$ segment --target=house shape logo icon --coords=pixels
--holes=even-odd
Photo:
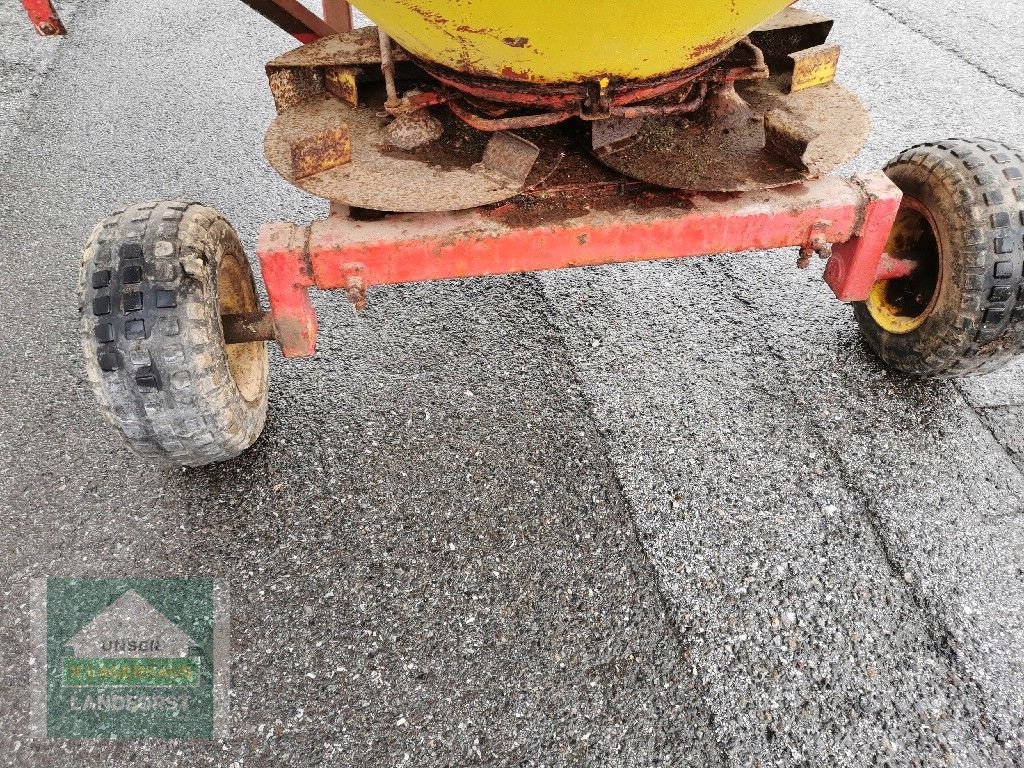
[[[226,581],[212,578],[183,576],[34,578],[30,580],[30,638],[34,663],[29,666],[31,704],[30,729],[33,738],[190,739],[226,738],[229,732],[230,654],[229,589]]]
[[[129,589],[109,605],[76,633],[66,644],[72,648],[74,657],[81,659],[171,659],[188,657],[190,648],[196,644],[188,635],[151,605],[133,589]]]

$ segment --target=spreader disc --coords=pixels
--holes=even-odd
[[[354,109],[329,95],[313,98],[283,112],[274,120],[265,137],[265,153],[273,168],[291,183],[316,196],[355,207],[394,212],[428,212],[461,210],[503,201],[521,192],[527,184],[493,172],[483,161],[488,141],[493,136],[475,131],[454,118],[446,108],[433,108],[432,113],[445,126],[442,138],[418,150],[402,151],[389,145],[384,132],[391,119],[383,110],[383,93],[361,93],[359,98],[364,102]],[[342,124],[347,125],[351,142],[351,162],[296,180],[292,166],[291,143]],[[534,169],[539,172],[548,164],[542,155]]]
[[[781,77],[767,80],[737,84],[737,91],[753,109],[756,118],[737,126],[726,128],[703,124],[697,120],[678,117],[646,118],[639,132],[629,141],[595,150],[595,155],[607,166],[631,178],[664,187],[699,192],[739,192],[780,187],[824,174],[854,157],[864,145],[871,127],[867,111],[857,97],[839,85],[830,84],[791,94],[785,93]],[[809,148],[806,168],[800,168],[765,149],[765,132],[763,115],[779,109],[817,135]]]

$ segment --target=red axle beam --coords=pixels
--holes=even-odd
[[[267,224],[261,228],[258,251],[277,338],[286,357],[307,356],[314,353],[317,324],[307,289],[345,289],[359,304],[369,286],[533,271],[796,246],[824,251],[825,244],[834,244],[824,277],[841,301],[865,300],[879,274],[895,275],[891,261],[883,262],[883,251],[903,195],[882,172],[848,179],[826,178],[772,191],[732,195],[653,197],[654,203],[641,196],[612,198],[613,205],[554,223],[531,220],[531,206],[511,203],[495,208],[443,214],[394,214],[378,221],[355,221],[336,214],[305,227],[284,223]]]

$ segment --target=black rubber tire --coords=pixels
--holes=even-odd
[[[907,333],[893,333],[880,326],[865,303],[855,303],[855,314],[866,342],[888,366],[914,376],[929,378],[953,378],[992,372],[1013,359],[1024,345],[1024,155],[1018,150],[996,141],[954,139],[943,142],[919,145],[905,152],[886,166],[885,171],[906,195],[919,201],[931,216],[940,262],[937,292],[921,326]]]
[[[266,421],[269,370],[266,342],[232,346],[230,361],[219,316],[226,303],[234,304],[228,311],[255,311],[260,306],[252,273],[235,230],[215,209],[181,200],[136,205],[112,215],[96,226],[83,253],[80,276],[80,328],[86,374],[104,416],[138,453],[161,464],[198,466],[234,458],[256,441]]]

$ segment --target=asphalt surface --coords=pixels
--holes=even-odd
[[[61,42],[34,39],[13,7],[0,12],[0,369],[0,762],[17,766],[198,765],[918,765],[999,766],[1024,764],[1024,390],[1020,367],[969,382],[921,384],[886,372],[860,343],[850,310],[832,300],[817,267],[798,272],[793,253],[771,253],[376,290],[358,317],[340,295],[317,295],[322,330],[316,359],[273,363],[270,419],[261,441],[238,461],[202,470],[162,471],[127,453],[95,414],[79,363],[75,303],[78,252],[95,220],[131,201],[185,195],[223,209],[250,249],[264,220],[315,218],[325,207],[281,182],[260,157],[261,134],[273,114],[261,64],[291,44],[238,3],[222,0],[189,10],[170,0],[65,5],[72,34]],[[31,741],[27,737],[27,579],[32,576],[222,575],[232,587],[232,737],[211,743]],[[852,169],[873,169],[907,146],[935,137],[989,135],[1024,146],[1024,18],[1013,1],[851,0],[810,4],[837,17],[835,36],[844,46],[842,76],[875,115],[873,138]]]

